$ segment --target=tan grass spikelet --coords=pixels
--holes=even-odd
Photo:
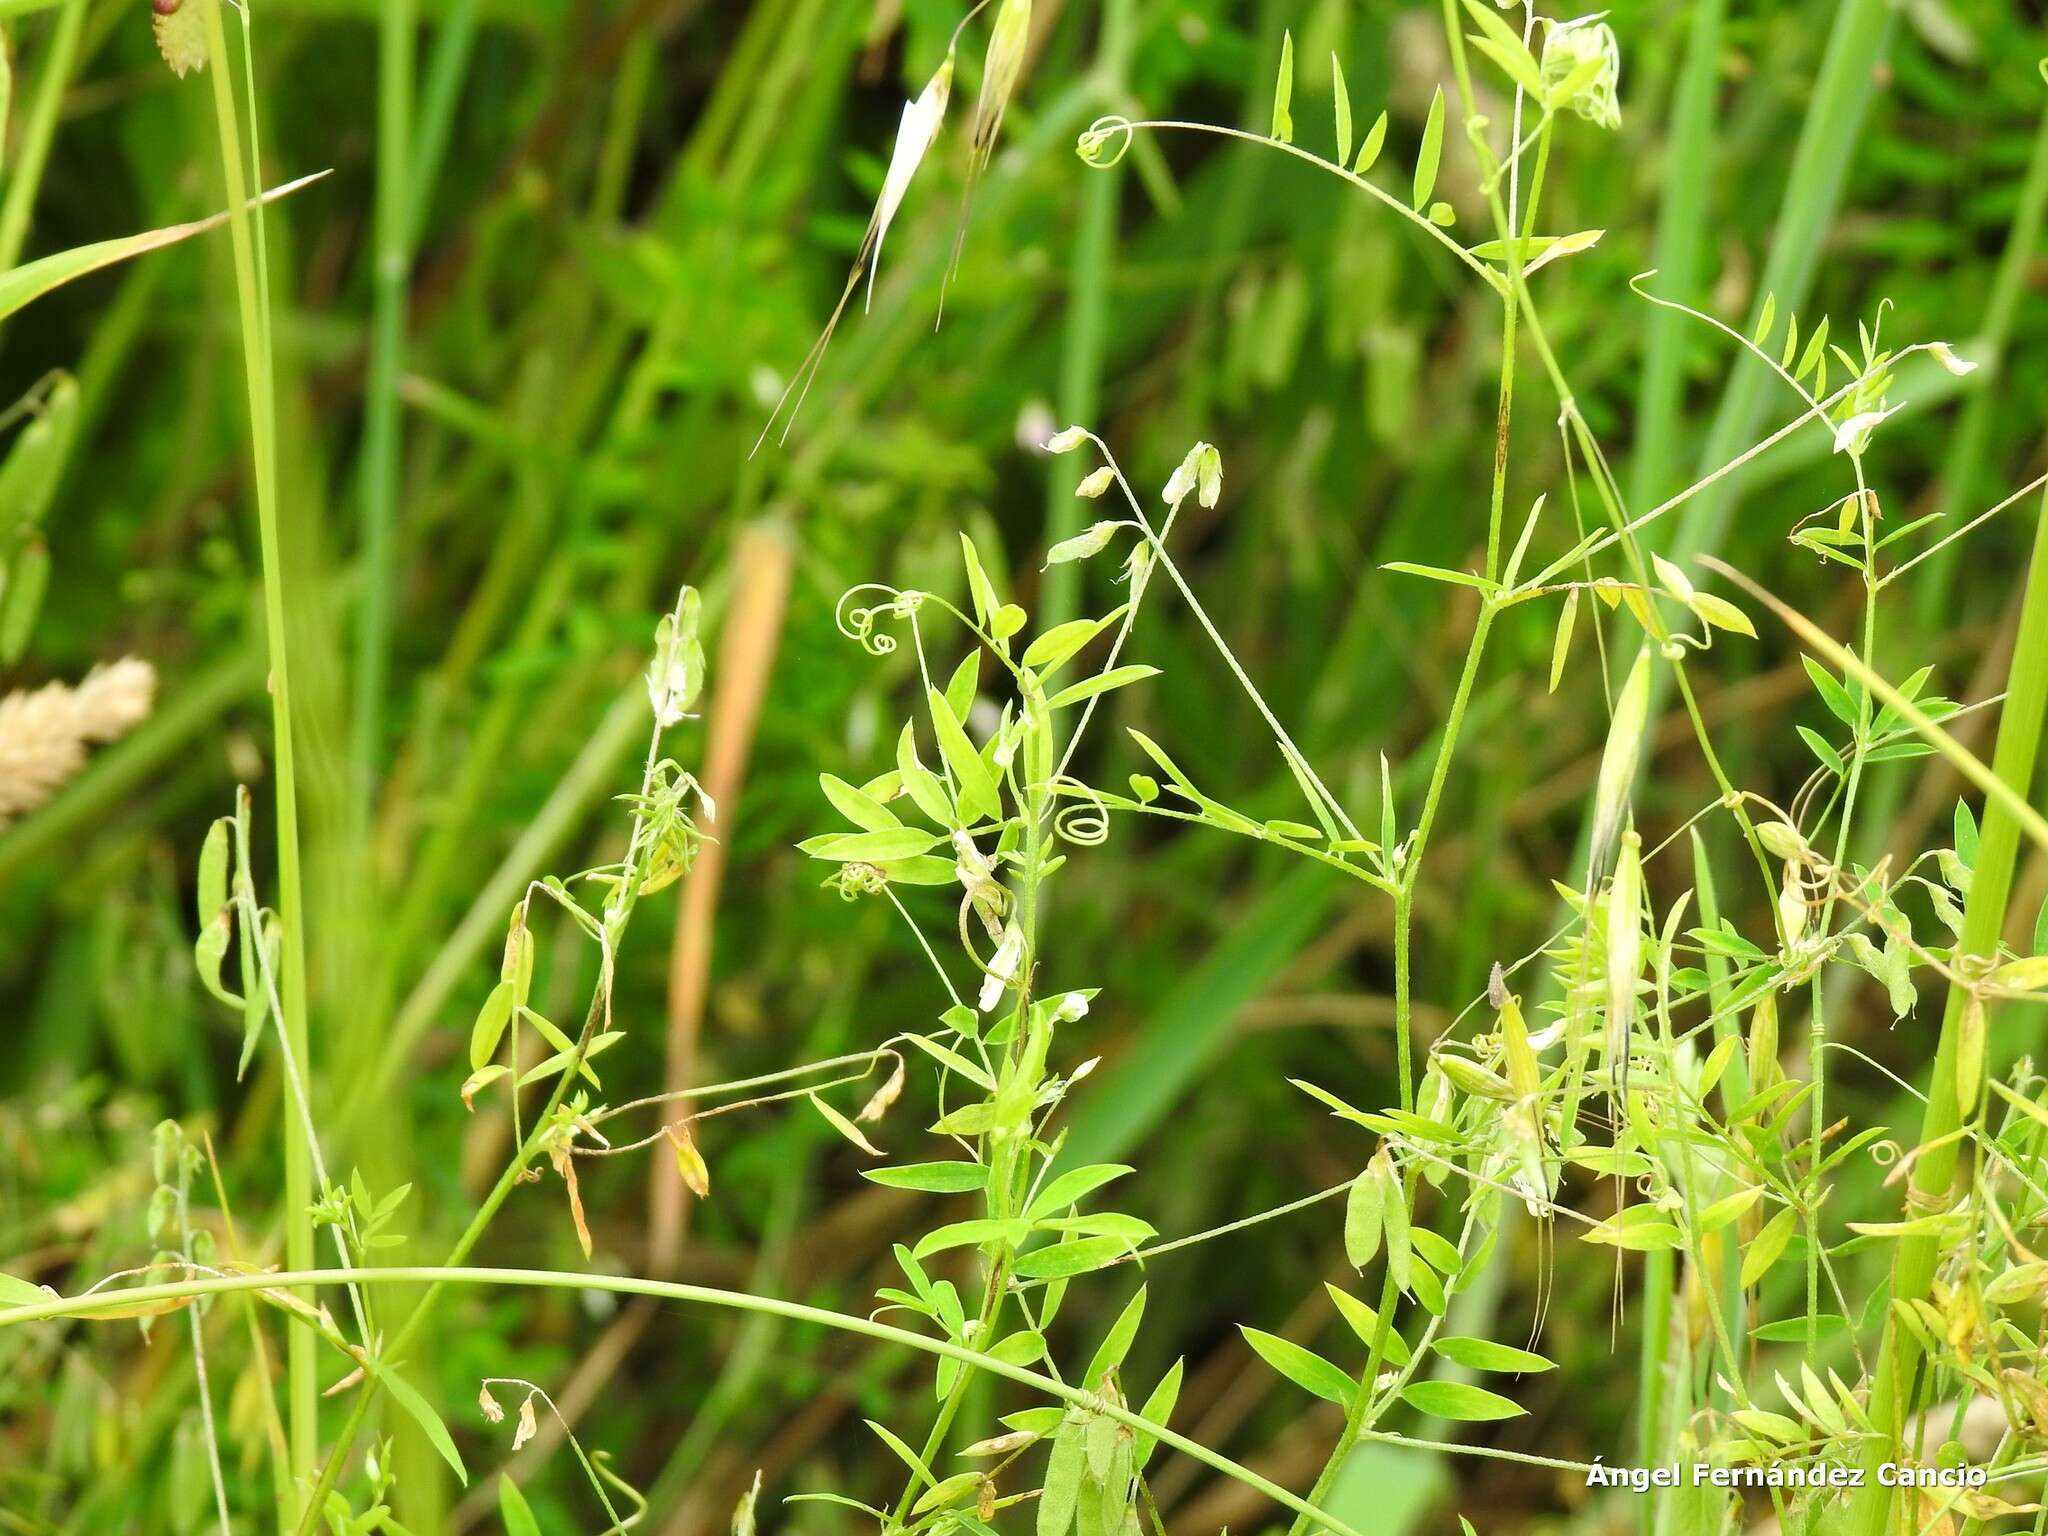
[[[88,747],[114,741],[147,716],[154,700],[155,674],[149,663],[133,657],[93,668],[76,686],[54,681],[38,689],[13,691],[0,699],[0,827],[42,804],[84,766]]]

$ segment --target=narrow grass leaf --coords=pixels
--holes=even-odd
[[[233,216],[225,212],[199,220],[77,247],[49,255],[0,274],[0,319],[6,318],[51,291],[82,276],[220,227]],[[321,171],[288,182],[250,201],[251,208],[288,196],[330,174]]]

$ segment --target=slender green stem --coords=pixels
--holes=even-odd
[[[454,0],[443,15],[426,70],[424,89],[412,135],[407,191],[406,235],[408,248],[415,248],[423,233],[446,150],[463,81],[467,73],[475,37],[478,0]]]
[[[1481,606],[1438,747],[1422,809],[1405,849],[1406,864],[1397,870],[1393,919],[1395,955],[1395,1028],[1400,1098],[1403,1109],[1414,1108],[1411,957],[1414,893],[1496,610],[1490,594]],[[1521,308],[1522,244],[1511,213],[1496,196],[1492,199],[1497,230],[1507,245],[1509,278],[1503,293],[1502,342],[1487,534],[1486,575],[1492,581],[1499,576],[1516,368],[1517,318]],[[1314,1484],[1311,1501],[1326,1499],[1369,1418],[1383,1340],[1390,1329],[1398,1297],[1390,1271],[1383,1280],[1378,1330],[1343,1429]],[[1524,210],[1525,228],[1533,230],[1551,143],[1551,124],[1547,117],[1540,130],[1541,149]],[[1445,0],[1445,19],[1461,90],[1469,107],[1470,93],[1454,0]],[[1288,1536],[1305,1536],[1305,1522],[1297,1517]],[[1411,1172],[1402,1199],[1411,1198],[1416,1182]],[[1387,849],[1384,855],[1392,862],[1397,850]]]
[[[1705,201],[1710,186],[1725,0],[1696,0],[1687,9],[1688,36],[1679,84],[1672,103],[1661,174],[1654,255],[1660,290],[1689,305],[1701,295],[1700,269],[1707,246]],[[1643,359],[1637,394],[1629,502],[1644,508],[1660,500],[1675,476],[1683,406],[1685,365],[1694,333],[1683,314],[1658,307],[1644,321]]]
[[[1075,231],[1058,393],[1062,423],[1094,423],[1101,405],[1103,367],[1108,341],[1109,293],[1116,262],[1117,222],[1123,184],[1122,163],[1102,169],[1085,179],[1079,227]],[[1110,0],[1102,7],[1102,28],[1093,72],[1105,102],[1121,96],[1133,33],[1133,0]],[[1051,567],[1044,576],[1038,607],[1038,621],[1046,629],[1076,616],[1081,566],[1070,563]],[[1048,476],[1045,542],[1048,547],[1077,533],[1082,507],[1063,477]]]
[[[1182,1434],[1103,1399],[1101,1395],[965,1347],[858,1316],[752,1293],[636,1277],[561,1271],[454,1266],[415,1266],[227,1275],[109,1291],[0,1309],[0,1328],[41,1320],[91,1317],[114,1308],[154,1304],[216,1294],[345,1283],[431,1285],[430,1296],[446,1285],[492,1285],[539,1289],[588,1290],[649,1297],[767,1315],[821,1326],[953,1360],[1111,1419],[1212,1468],[1340,1536],[1361,1536],[1354,1528],[1256,1472]]]
[[[412,217],[408,200],[414,69],[415,0],[381,0],[380,15],[370,357],[360,478],[361,550],[351,732],[351,803],[358,836],[367,828],[382,749],[384,701],[388,684],[391,614],[396,575],[393,547],[403,430],[399,384],[405,361],[405,331]]]
[[[263,213],[250,207],[249,178],[233,89],[232,65],[221,16],[221,0],[198,0],[203,9],[229,221],[242,336],[261,561],[274,736],[278,906],[281,927],[282,1029],[298,1062],[311,1078],[307,1038],[305,954],[299,824],[279,502],[275,398],[265,280],[260,271],[256,225]],[[313,1339],[294,1333],[288,1349],[288,1420],[294,1477],[310,1471],[318,1446],[318,1391]],[[310,1268],[313,1256],[311,1155],[302,1125],[287,1115],[284,1127],[287,1262],[294,1268]]]
[[[973,1374],[972,1370],[964,1369],[958,1373],[941,1406],[920,1454],[927,1466],[931,1465],[942,1449],[947,1435],[964,1402]],[[992,1268],[987,1282],[974,1336],[979,1339],[992,1337],[1008,1286],[1009,1256],[1007,1251]],[[908,1518],[911,1506],[920,1490],[914,1477],[906,1483],[890,1518],[888,1530],[900,1530]]]
[[[1896,19],[1898,9],[1887,0],[1846,0],[1838,7],[1788,177],[1773,242],[1755,291],[1758,306],[1770,295],[1782,314],[1803,307],[1819,263],[1822,239],[1838,205]],[[1771,372],[1757,358],[1745,356],[1736,364],[1710,428],[1700,462],[1703,472],[1726,461],[1754,435]],[[1672,539],[1672,556],[1679,561],[1719,549],[1735,502],[1736,482],[1730,478],[1691,503]]]
[[[1698,0],[1689,9],[1686,47],[1666,137],[1654,250],[1660,286],[1688,304],[1698,295],[1721,51],[1720,42],[1725,0]],[[1684,367],[1693,335],[1682,313],[1657,306],[1646,319],[1635,415],[1629,503],[1639,508],[1653,505],[1669,489],[1677,459],[1684,390]],[[1676,1262],[1669,1249],[1645,1254],[1638,1380],[1637,1455],[1645,1465],[1662,1459],[1668,1423],[1677,1422],[1687,1386],[1670,1358]],[[1649,1536],[1665,1510],[1660,1492],[1642,1502],[1640,1529]]]
[[[0,204],[0,272],[19,264],[55,132],[59,112],[76,64],[86,7],[85,0],[63,0],[46,53],[39,64],[37,88],[9,171],[6,197]]]
[[[615,958],[638,903],[645,875],[641,862],[649,827],[644,815],[635,817],[626,852],[617,867],[619,877],[602,915],[600,972],[570,1059],[554,1079],[542,1108],[532,1119],[530,1129],[449,1253],[442,1268],[458,1266],[469,1256],[550,1136],[560,1134],[552,1119],[580,1072],[593,1038],[609,1017]],[[380,1386],[381,1378],[371,1377],[355,1396],[340,1434],[314,1482],[299,1523],[298,1536],[312,1536],[325,1503]],[[381,1352],[386,1359],[400,1359],[431,1315],[443,1286],[430,1284]],[[663,727],[658,719],[648,741],[641,782],[643,800],[654,785]]]
[[[1374,1390],[1392,1326],[1399,1295],[1390,1269],[1383,1277],[1377,1316],[1378,1325],[1368,1350],[1368,1361],[1357,1381],[1335,1448],[1326,1460],[1310,1492],[1307,1503],[1317,1507],[1327,1502],[1351,1450],[1368,1431],[1374,1400]],[[1311,1521],[1307,1512],[1298,1510],[1288,1536],[1305,1536]],[[1411,1176],[1401,1198],[1408,1199],[1412,1194],[1413,1180]]]
[[[2023,802],[2032,783],[2044,719],[2048,714],[2048,496],[2043,496],[1991,771]],[[1964,1121],[1957,1091],[1966,1013],[1979,1003],[1965,976],[1957,977],[1948,992],[1910,1186],[1909,1202],[1919,1209],[1940,1209],[1952,1198]],[[2006,799],[1988,796],[1955,960],[1995,955],[2005,922],[2021,834],[2020,819]],[[1871,1440],[1864,1462],[1870,1468],[1895,1453],[1909,1407],[1907,1392],[1921,1359],[1919,1344],[1889,1312],[1869,1399],[1869,1415],[1881,1433]],[[1913,1236],[1899,1240],[1890,1288],[1894,1302],[1926,1297],[1943,1251],[1935,1236]],[[1860,1536],[1882,1536],[1889,1523],[1892,1493],[1870,1476],[1852,1504],[1849,1530]]]

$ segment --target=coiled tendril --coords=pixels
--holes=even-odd
[[[842,634],[858,643],[871,655],[879,657],[891,654],[897,647],[897,637],[877,628],[878,621],[886,617],[911,618],[921,609],[926,593],[900,590],[878,583],[863,583],[850,588],[842,594],[835,607],[835,624]],[[889,600],[860,607],[848,607],[860,593],[887,593]]]
[[[1128,151],[1134,136],[1134,128],[1130,120],[1120,115],[1110,114],[1099,118],[1078,137],[1076,148],[1077,155],[1086,163],[1095,168],[1109,168],[1118,164]]]
[[[1055,811],[1052,822],[1054,834],[1076,847],[1094,847],[1105,843],[1109,833],[1109,808],[1097,791],[1090,786],[1068,775],[1053,780],[1054,793],[1072,799]]]

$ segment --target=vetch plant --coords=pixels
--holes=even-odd
[[[1087,506],[1037,553],[1089,598],[1077,614],[967,531],[919,585],[863,580],[832,612],[894,712],[808,768],[802,859],[833,916],[899,925],[929,981],[923,1017],[857,1020],[853,1049],[795,1055],[769,1071],[636,1095],[620,965],[640,904],[689,877],[721,814],[667,735],[695,720],[707,673],[706,600],[687,587],[654,626],[632,718],[653,723],[606,858],[489,892],[495,980],[479,987],[447,1099],[510,1129],[510,1152],[440,1265],[401,1262],[412,1187],[329,1164],[311,1059],[272,328],[251,106],[237,103],[218,0],[187,0],[158,18],[167,59],[210,63],[240,309],[273,704],[272,808],[243,790],[198,850],[197,979],[241,1024],[240,1066],[275,1073],[283,1112],[282,1269],[193,1220],[203,1173],[233,1234],[211,1146],[167,1120],[154,1136],[144,1262],[72,1297],[0,1275],[0,1331],[185,1312],[213,1520],[236,1529],[203,1318],[219,1297],[247,1296],[279,1530],[398,1531],[393,1452],[370,1420],[385,1402],[466,1482],[471,1470],[444,1409],[411,1381],[449,1285],[680,1301],[886,1344],[930,1367],[913,1394],[865,1398],[859,1487],[756,1478],[732,1524],[828,1519],[882,1536],[1164,1536],[1163,1468],[1188,1457],[1286,1514],[1291,1535],[1365,1536],[1345,1471],[1363,1447],[1518,1462],[1647,1497],[1587,1516],[1662,1531],[1971,1532],[2043,1512],[2048,1090],[2020,1028],[2048,991],[2048,920],[2012,922],[2025,844],[2048,851],[2032,788],[2048,696],[2048,495],[2043,495],[2001,687],[1949,680],[1892,614],[1905,573],[2043,487],[2038,480],[1952,530],[1889,508],[1884,460],[1917,389],[1971,375],[1970,347],[1910,338],[1882,301],[1856,322],[1767,296],[1740,326],[1641,274],[1610,301],[1689,328],[1768,381],[1784,421],[1661,501],[1632,496],[1547,324],[1544,298],[1606,235],[1558,219],[1557,173],[1582,144],[1633,125],[1616,22],[1471,0],[1441,6],[1449,73],[1410,122],[1359,113],[1333,54],[1328,140],[1298,102],[1295,39],[1283,34],[1265,133],[1115,110],[1077,136],[1089,175],[1171,133],[1238,142],[1309,167],[1406,232],[1499,326],[1483,513],[1469,507],[1470,564],[1385,560],[1354,580],[1442,598],[1461,637],[1437,727],[1417,750],[1318,754],[1231,641],[1232,614],[1176,551],[1279,489],[1207,441],[1135,474],[1087,422],[1054,431],[1042,462]],[[1203,1230],[1164,1235],[1132,1162],[1074,1154],[1117,994],[1076,962],[1056,913],[1064,874],[1171,824],[1316,865],[1388,935],[1393,1079],[1293,1078],[1341,1178]],[[706,1122],[813,1115],[868,1183],[910,1197],[872,1308],[608,1271],[634,1240],[583,1182],[602,1159],[665,1158],[698,1200],[722,1199],[728,1179]],[[1541,941],[1458,979],[1416,962],[1419,918],[1450,882],[1451,788],[1500,706],[1598,692],[1599,746],[1585,761],[1582,839],[1546,877],[1555,915]],[[1189,1430],[1190,1339],[1156,1340],[1152,1271],[1284,1219],[1318,1233],[1349,1269],[1297,1317],[1243,1316],[1233,1336],[1298,1402],[1289,1475],[1254,1467]],[[992,11],[966,153],[968,195],[986,174],[1032,38],[1029,0],[973,7],[903,117],[836,309],[762,430],[796,412],[844,306],[872,277],[916,175],[941,141],[962,27]],[[1739,566],[1665,537],[1781,443],[1824,466],[1825,500],[1750,508],[1837,589],[1809,617]],[[1646,1394],[1638,1445],[1561,1455],[1505,1441],[1590,1333]],[[1242,695],[1289,805],[1220,781],[1199,746],[1127,722],[1166,672],[1210,675]],[[508,1364],[479,1382],[478,1413],[522,1451],[552,1415],[610,1532],[656,1517],[656,1498],[578,1434],[568,1392]],[[1796,779],[1734,745],[1704,683],[1784,642],[1816,707]],[[589,1269],[473,1265],[514,1191],[537,1182]],[[1946,846],[1877,854],[1873,784],[1916,771],[1944,806]],[[1607,1316],[1559,1319],[1558,1270],[1611,1275]],[[70,408],[53,378],[14,452],[31,468]],[[1208,650],[1155,650],[1146,618],[1170,606]],[[0,533],[10,570],[34,567],[41,507]],[[1876,1011],[1902,1043],[1895,1071],[1845,1026]],[[504,1473],[494,1499],[508,1532],[540,1529],[527,1495]],[[288,1338],[282,1414],[272,1400],[261,1316]],[[1961,729],[1996,711],[1988,763]],[[1469,163],[1471,185],[1446,193],[1446,156]],[[1662,1482],[1640,1468],[1713,1469]]]

